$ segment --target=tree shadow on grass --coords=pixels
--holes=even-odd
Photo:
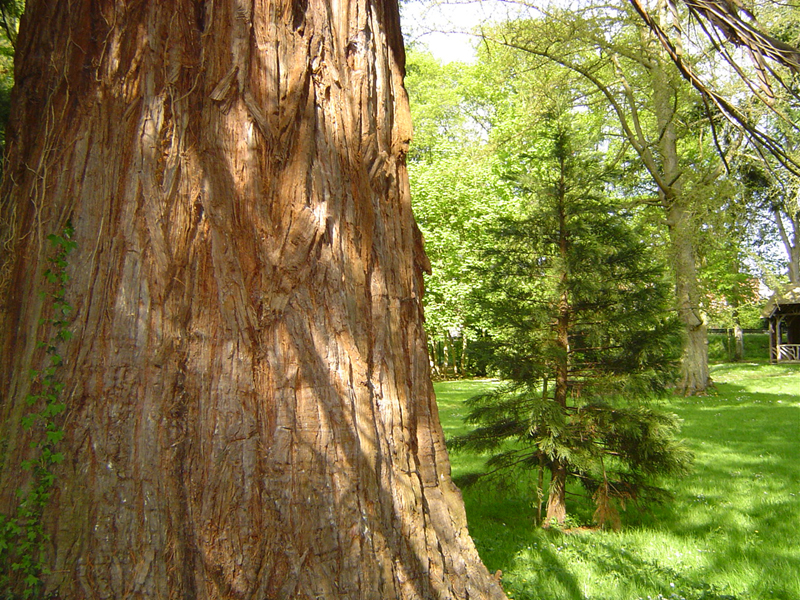
[[[623,521],[627,525],[620,534],[593,532],[577,535],[543,531],[535,526],[532,489],[524,485],[491,491],[472,489],[464,493],[471,531],[489,570],[502,570],[504,587],[514,599],[571,600],[650,597],[679,600],[746,600],[766,598],[796,600],[800,595],[800,554],[792,543],[800,513],[800,464],[797,460],[800,429],[800,406],[793,395],[753,393],[726,383],[723,396],[676,401],[675,409],[685,419],[684,432],[698,455],[693,475],[671,484],[675,500],[638,515],[630,510]],[[692,557],[669,559],[688,548],[692,550]],[[598,577],[607,588],[598,592]]]
[[[673,600],[740,600],[690,573],[683,573],[673,566],[626,548],[603,532],[583,530],[574,534],[553,530],[543,530],[533,525],[533,511],[517,498],[490,498],[487,493],[478,494],[473,492],[466,494],[468,514],[481,513],[479,522],[470,528],[481,556],[489,569],[502,571],[504,588],[513,600],[572,600],[621,598],[630,599],[649,597]],[[593,574],[600,574],[611,583],[607,596],[590,582]],[[649,591],[635,594],[634,590]],[[516,515],[518,520],[510,521]]]
[[[669,530],[676,535],[706,543],[710,549],[707,572],[750,572],[749,592],[753,598],[784,598],[788,600],[800,597],[800,553],[792,542],[796,536],[796,524],[800,518],[800,465],[797,461],[800,429],[800,395],[783,393],[751,393],[741,386],[726,384],[720,388],[724,395],[684,403],[682,410],[685,421],[684,431],[694,444],[697,455],[695,474],[691,480],[682,481],[675,491],[681,502],[672,507],[674,517],[667,521]],[[691,518],[681,518],[683,513],[689,513]],[[691,510],[681,509],[691,504]]]
[[[545,531],[535,525],[535,512],[529,499],[523,495],[509,493],[511,488],[488,489],[486,485],[480,485],[463,492],[470,525],[470,532],[484,562],[491,572],[501,571],[503,586],[509,596],[517,600],[529,597],[544,600],[551,599],[582,598],[579,580],[560,561],[554,546],[550,547],[544,540],[555,539],[560,535]],[[549,582],[548,590],[540,588],[538,580],[515,575],[517,558],[520,553],[532,548],[534,544],[540,552],[536,557],[537,571],[545,574]]]
[[[720,587],[706,581],[695,571],[682,571],[679,567],[655,558],[648,558],[634,548],[630,550],[610,533],[584,530],[580,533],[569,533],[556,530],[544,530],[533,526],[531,509],[524,510],[518,499],[494,502],[495,518],[483,513],[481,524],[470,528],[481,556],[489,569],[502,571],[504,588],[513,600],[608,600],[612,598],[667,600],[746,600],[727,593]],[[467,497],[467,511],[473,514],[481,509],[475,505],[482,501],[474,497]],[[599,574],[608,582],[605,594],[592,579]],[[513,523],[507,522],[515,512],[520,520]]]

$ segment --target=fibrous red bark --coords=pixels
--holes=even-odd
[[[430,381],[420,302],[425,257],[411,211],[404,158],[411,135],[396,0],[84,1],[31,0],[20,32],[2,216],[7,258],[2,275],[2,432],[7,442],[2,459],[2,507],[9,511],[30,434],[16,425],[30,381],[26,371],[40,360],[38,319],[47,308],[37,294],[44,257],[43,238],[71,219],[78,247],[70,257],[67,298],[74,307],[73,339],[64,344],[65,455],[45,518],[52,571],[45,587],[62,598],[504,598],[480,561],[467,532],[461,496],[452,482]]]

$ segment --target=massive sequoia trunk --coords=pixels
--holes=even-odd
[[[0,506],[9,514],[32,435],[17,424],[31,383],[29,372],[45,359],[36,342],[52,335],[38,321],[51,307],[38,294],[48,251],[44,239],[72,220],[77,248],[69,257],[66,298],[74,307],[70,328],[75,337],[61,344],[66,460],[56,470],[56,483],[44,519],[51,570],[45,587],[64,599],[91,598],[503,598],[502,591],[483,567],[468,535],[460,494],[452,483],[430,381],[420,302],[425,258],[411,212],[404,157],[410,137],[409,111],[402,83],[404,57],[396,0],[293,0],[217,1],[29,0],[20,35],[2,212],[6,262],[2,274],[2,462]]]

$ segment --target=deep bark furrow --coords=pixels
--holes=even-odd
[[[460,495],[452,482],[430,382],[421,313],[422,271],[428,265],[411,211],[404,161],[410,134],[397,6],[392,0],[225,3],[184,0],[131,4],[109,0],[86,0],[79,8],[65,1],[31,1],[22,33],[2,211],[3,234],[12,246],[3,281],[2,384],[11,392],[3,404],[2,507],[13,507],[16,471],[27,449],[28,434],[14,427],[28,385],[26,363],[42,359],[35,325],[43,305],[36,298],[45,236],[72,219],[78,247],[70,261],[69,301],[75,306],[74,340],[64,346],[69,408],[64,462],[47,518],[54,569],[46,587],[64,598],[502,598],[502,592],[480,563],[468,534]]]

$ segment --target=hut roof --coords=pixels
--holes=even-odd
[[[796,305],[800,311],[800,285],[789,285],[782,290],[774,294],[770,299],[762,312],[762,317],[767,318],[771,317],[782,307],[789,305]]]

